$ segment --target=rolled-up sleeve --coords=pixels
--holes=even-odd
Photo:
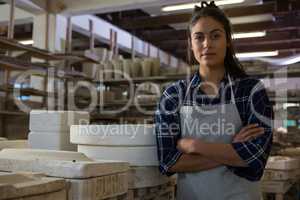
[[[168,171],[176,162],[182,154],[176,147],[177,146],[177,142],[181,136],[180,131],[180,117],[178,109],[179,105],[180,88],[178,84],[173,84],[164,91],[162,95],[155,114],[155,128],[157,145],[157,149],[159,164],[159,169],[161,173],[169,176],[175,174]]]
[[[264,134],[252,140],[244,142],[231,143],[233,147],[240,157],[247,163],[248,167],[234,167],[232,168],[236,174],[246,178],[249,180],[254,181],[260,180],[263,174],[264,169],[271,149],[272,141],[273,115],[273,111],[272,106],[270,102],[263,84],[259,81],[252,89],[248,100],[245,104],[244,116],[247,121],[246,125],[253,124],[258,124],[259,126],[264,128]]]

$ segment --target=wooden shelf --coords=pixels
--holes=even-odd
[[[33,74],[33,75],[44,76],[46,75],[46,70],[44,69],[51,68],[56,68],[53,66],[51,66],[45,63],[34,63],[26,61],[22,61],[8,56],[0,55],[0,67],[7,69],[23,70],[22,71],[33,69],[35,70]],[[64,76],[58,76],[56,75],[57,78],[62,78],[70,80],[81,80],[92,81],[92,79],[88,77],[82,72],[67,70],[59,70],[64,72]]]
[[[49,96],[54,94],[55,93],[48,93],[47,95],[47,92],[39,90],[32,88],[14,88],[14,86],[12,85],[0,85],[0,91],[7,92],[14,92],[14,90],[20,90],[21,95],[27,96],[31,95],[40,96],[47,96],[49,94]]]
[[[99,57],[98,57],[94,54],[87,52],[74,52],[70,53],[59,53],[53,54],[57,57],[61,59],[67,60],[75,63],[78,62],[84,63],[85,62],[90,62],[98,64],[100,63],[99,61]]]
[[[35,69],[35,70],[39,69],[41,71],[46,68],[51,67],[51,66],[44,64],[38,64],[25,61],[22,61],[12,57],[1,55],[0,56],[0,67],[7,69],[25,70]]]
[[[45,50],[30,46],[26,45],[24,45],[15,40],[9,39],[2,37],[0,37],[0,48],[3,50],[8,50],[17,51],[15,50],[21,51],[25,51],[33,57],[40,58],[46,60],[58,60],[62,59]]]
[[[4,110],[0,110],[0,115],[14,115],[21,116],[28,115],[28,114],[23,112],[17,111],[9,111],[5,110],[4,112]]]

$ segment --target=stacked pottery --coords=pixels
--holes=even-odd
[[[106,48],[94,48],[93,50],[93,54],[94,53],[98,56],[100,61],[106,60],[107,59],[108,51]]]
[[[152,62],[152,73],[151,71],[152,76],[159,76],[160,74],[160,59],[156,58],[151,58]]]
[[[32,148],[39,149],[62,150],[76,151],[76,145],[70,144],[70,126],[76,124],[89,124],[89,112],[64,111],[56,111],[34,110],[30,111],[30,123],[29,127],[30,131],[28,138],[29,146]]]
[[[95,78],[96,81],[103,81],[104,79],[104,65],[102,62],[100,65],[99,63],[97,70]]]
[[[113,199],[126,200],[128,191],[128,174],[129,166],[127,162],[113,161],[95,161],[87,157],[82,153],[66,151],[40,150],[32,149],[5,149],[0,152],[0,172],[4,171],[7,172],[34,172],[40,175],[43,174],[50,177],[64,178],[68,185],[67,189],[67,200],[101,200],[103,199],[108,200]],[[57,199],[55,198],[51,198],[48,200]]]
[[[291,185],[290,183],[293,183],[296,177],[298,176],[300,167],[299,163],[299,158],[294,158],[286,156],[271,156],[267,161],[263,177],[261,182],[261,186],[262,192],[269,193],[277,193],[282,194],[286,193],[286,192]]]
[[[0,175],[0,200],[8,200],[6,199],[15,200],[32,200],[36,199],[51,200],[53,199],[58,200],[67,200],[67,185],[64,179],[46,177],[45,175],[30,173],[8,173],[2,172]]]
[[[121,59],[116,59],[112,60],[112,62],[114,70],[114,79],[117,79],[118,80],[123,78],[123,63]]]
[[[124,78],[128,77],[132,77],[132,74],[131,69],[133,64],[133,60],[129,59],[124,59],[123,62],[123,68]]]
[[[98,64],[87,62],[88,63],[83,63],[82,68],[83,73],[85,73],[89,78],[94,79],[96,78],[96,74],[98,70]]]
[[[143,59],[141,63],[142,67],[142,77],[149,77],[151,76],[152,66],[152,60],[150,59]]]
[[[131,66],[131,74],[133,78],[139,77],[141,73],[142,64],[141,66],[141,64],[142,60],[138,58],[134,58],[136,59],[133,59],[133,62]]]
[[[162,199],[172,199],[168,197],[173,195],[174,191],[169,184],[170,180],[168,177],[161,175],[158,169],[157,149],[154,129],[154,125],[140,124],[113,124],[109,125],[75,125],[71,127],[71,142],[78,145],[78,152],[82,152],[89,157],[96,160],[110,159],[115,160],[119,160],[130,163],[131,168],[130,169],[129,186],[131,197],[128,199],[145,199],[149,192],[155,190],[165,192],[167,188],[169,192],[166,198],[159,198]],[[156,197],[160,197],[158,193]],[[144,191],[145,193],[141,195]]]
[[[74,144],[78,144],[78,152],[81,152],[94,159],[108,159],[107,155],[111,159],[116,160],[120,160],[124,159],[124,161],[128,162],[133,166],[158,166],[158,162],[156,152],[156,142],[154,132],[154,125],[134,124],[125,124],[121,125],[115,124],[109,125],[77,125],[71,126],[71,142]]]
[[[113,79],[114,69],[113,65],[111,61],[106,61],[104,64],[104,80],[111,80]]]

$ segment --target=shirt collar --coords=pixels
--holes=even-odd
[[[198,86],[201,82],[202,82],[198,69],[192,77],[191,82],[191,88],[194,88]],[[227,84],[229,82],[228,77],[228,73],[229,72],[225,71],[225,74],[222,80],[221,79],[221,83]]]

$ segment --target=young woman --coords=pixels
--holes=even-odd
[[[195,7],[189,26],[189,47],[195,59],[199,64],[199,69],[190,79],[177,81],[169,86],[163,93],[155,115],[156,132],[160,170],[163,174],[170,175],[178,172],[177,195],[178,200],[260,200],[259,181],[262,175],[272,145],[272,125],[273,111],[265,89],[260,81],[247,76],[235,56],[232,43],[230,22],[223,12],[213,2],[209,4],[203,1],[201,7]]]

